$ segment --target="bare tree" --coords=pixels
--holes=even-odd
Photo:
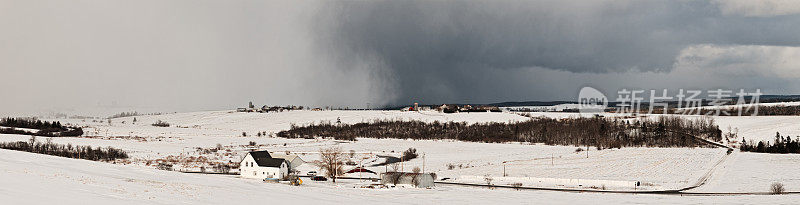
[[[321,171],[324,171],[326,176],[331,178],[334,183],[336,180],[336,176],[343,173],[343,162],[345,157],[340,147],[334,147],[326,149],[320,149],[320,162],[316,165],[321,168]]]
[[[412,170],[413,173],[420,173],[421,171],[422,170],[418,167],[414,167]]]

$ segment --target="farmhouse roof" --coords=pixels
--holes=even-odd
[[[252,151],[254,152],[249,152],[249,153],[253,158],[256,163],[259,167],[281,167],[285,160],[283,159],[276,158],[272,158],[268,151]]]

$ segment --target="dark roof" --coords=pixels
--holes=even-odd
[[[260,158],[262,159],[257,159],[256,162],[260,167],[281,167],[281,164],[283,164],[285,160],[284,159],[272,158]]]
[[[359,168],[355,168],[348,171],[345,173],[365,172],[374,174],[378,174],[377,173],[370,170],[364,168],[358,167]]]
[[[255,159],[262,158],[272,158],[268,151],[252,151],[248,153]]]
[[[268,151],[256,151],[252,152],[248,152],[253,158],[258,166],[261,167],[279,167],[284,163],[284,159],[274,158],[272,158]]]

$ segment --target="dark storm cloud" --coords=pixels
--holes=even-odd
[[[743,15],[723,15],[718,3],[702,1],[429,1],[349,1],[345,2],[331,2],[321,8],[314,31],[318,42],[326,45],[334,57],[347,61],[373,61],[373,70],[389,73],[395,85],[392,90],[395,103],[405,103],[415,100],[431,103],[462,101],[482,102],[506,99],[510,96],[521,94],[506,93],[510,84],[532,85],[528,83],[499,82],[505,79],[526,80],[503,75],[517,73],[512,70],[535,67],[579,73],[670,72],[680,51],[688,46],[696,44],[797,46],[800,42],[799,27],[789,25],[800,25],[800,18],[794,15],[751,17]],[[538,99],[556,98],[564,96],[539,96]]]
[[[800,91],[797,81],[800,65],[800,35],[800,6],[792,1],[774,0],[646,1],[385,1],[137,0],[72,0],[0,0],[0,87],[6,88],[0,104],[0,113],[29,113],[38,110],[71,110],[111,107],[120,111],[183,111],[233,109],[252,101],[256,104],[358,107],[412,103],[474,103],[529,100],[559,100],[573,98],[581,85],[593,85],[610,92],[619,87],[674,86],[707,87],[757,86],[787,93]]]

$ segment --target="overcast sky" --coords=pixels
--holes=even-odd
[[[580,87],[590,85],[612,94],[621,88],[664,89],[756,89],[772,94],[800,94],[800,1],[784,0],[751,1],[741,0],[707,1],[595,1],[265,1],[139,0],[133,1],[99,0],[0,0],[0,83],[4,93],[0,105],[0,114],[52,109],[116,106],[138,108],[155,108],[178,111],[229,109],[245,106],[247,102],[274,105],[349,106],[353,107],[423,103],[482,103],[535,100],[574,100]]]

